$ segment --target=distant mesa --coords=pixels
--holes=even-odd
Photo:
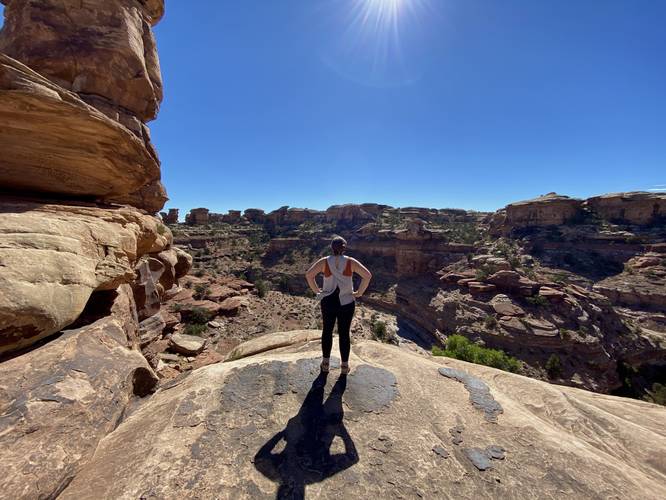
[[[186,215],[185,222],[191,225],[202,225],[220,223],[242,223],[263,224],[271,226],[296,226],[308,221],[319,222],[333,222],[343,226],[358,226],[375,221],[381,216],[392,216],[414,221],[408,231],[413,234],[423,232],[423,222],[437,218],[446,217],[459,222],[479,222],[485,217],[493,235],[507,235],[515,230],[562,225],[594,219],[627,224],[644,225],[653,223],[666,216],[666,193],[634,192],[608,194],[581,200],[552,192],[533,199],[515,202],[493,213],[487,213],[457,209],[442,209],[419,207],[405,207],[397,208],[373,203],[334,205],[323,211],[285,206],[268,213],[256,208],[249,208],[242,213],[238,210],[231,210],[226,214],[211,213],[206,207],[193,209]],[[161,214],[165,223],[176,224],[178,209],[172,209],[168,214]]]

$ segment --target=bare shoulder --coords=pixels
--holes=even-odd
[[[348,257],[351,261],[354,268],[359,270],[368,271],[368,269],[358,260],[352,257]]]
[[[307,272],[310,273],[315,272],[320,272],[324,267],[324,262],[326,261],[326,257],[322,257],[313,263]]]

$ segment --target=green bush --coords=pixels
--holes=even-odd
[[[491,329],[495,329],[497,326],[498,322],[495,316],[489,315],[484,319],[484,324],[486,328]]]
[[[538,295],[531,297],[527,297],[527,302],[535,306],[541,307],[545,307],[549,304],[548,300],[544,297],[540,295]]]
[[[561,373],[561,368],[562,370],[560,358],[556,354],[552,354],[549,358],[546,363],[545,368],[550,378],[554,378],[558,377]]]
[[[209,288],[207,284],[197,284],[194,288],[195,291],[194,296],[197,300],[201,300],[207,296],[209,292]]]
[[[199,268],[201,269],[197,269],[193,274],[197,277],[203,277],[205,273],[203,269]]]
[[[521,365],[520,361],[515,358],[508,355],[502,351],[483,347],[473,343],[468,339],[461,335],[452,335],[447,338],[445,349],[441,349],[433,345],[432,352],[434,356],[443,356],[488,366],[511,372],[516,372],[520,370]]]
[[[204,325],[212,319],[212,314],[202,308],[198,307],[195,307],[188,311],[182,311],[186,317],[185,321],[189,324],[195,324]]]
[[[268,283],[264,280],[257,280],[254,284],[257,291],[258,296],[262,298],[265,297],[269,289]]]
[[[666,385],[658,383],[653,383],[651,391],[646,391],[647,394],[644,398],[645,400],[653,403],[662,405],[666,406]]]
[[[384,341],[388,340],[388,333],[386,323],[382,321],[372,321],[372,331],[373,335],[377,340]]]
[[[188,335],[201,336],[208,330],[206,324],[187,324],[184,329],[183,333]]]

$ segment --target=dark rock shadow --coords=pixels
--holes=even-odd
[[[276,498],[281,499],[305,499],[305,487],[324,480],[350,467],[359,461],[358,453],[352,439],[344,425],[343,418],[342,396],[346,389],[347,377],[341,375],[335,383],[325,403],[324,396],[327,374],[321,372],[314,381],[298,413],[290,419],[285,428],[276,434],[263,445],[254,457],[254,465],[259,472],[279,485]],[[341,438],[345,452],[332,454],[331,447],[336,436]],[[284,448],[278,452],[273,451],[284,441]]]

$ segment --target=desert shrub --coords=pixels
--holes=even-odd
[[[209,292],[209,288],[207,284],[196,284],[194,288],[195,291],[194,296],[197,300],[201,300],[207,296]]]
[[[187,324],[184,329],[183,333],[188,335],[201,336],[208,330],[206,324]]]
[[[206,323],[212,318],[212,314],[204,309],[199,307],[195,307],[187,311],[186,317],[185,321],[189,324],[199,324],[201,325]]]
[[[445,349],[441,349],[435,346],[431,349],[434,356],[443,356],[488,366],[511,372],[515,372],[519,371],[521,364],[519,360],[506,354],[501,350],[486,348],[473,343],[465,337],[460,335],[452,335],[447,338]]]
[[[188,289],[192,288],[192,282],[190,281],[186,281],[183,286]]]
[[[388,336],[388,332],[387,330],[386,323],[382,321],[373,321],[372,326],[372,332],[375,339],[382,341],[386,341]]]
[[[289,277],[285,275],[281,275],[278,281],[278,285],[280,290],[284,292],[289,292],[290,290],[289,281]]]
[[[173,304],[172,311],[177,312],[181,311],[183,308],[183,304],[179,303]]]
[[[666,385],[658,383],[654,383],[652,386],[652,390],[647,390],[646,393],[645,400],[653,403],[662,405],[666,406]]]
[[[549,358],[546,363],[545,368],[550,378],[554,378],[558,377],[561,373],[561,362],[559,356],[555,354],[551,354]]]
[[[481,268],[476,270],[475,277],[477,280],[482,282],[486,280],[490,275],[490,274],[487,269],[483,268]]]
[[[527,302],[535,306],[542,307],[544,307],[548,305],[548,300],[544,297],[540,295],[538,295],[531,297],[527,297]]]
[[[551,278],[554,282],[559,283],[565,283],[568,281],[568,277],[567,273],[559,272],[554,274]]]
[[[258,296],[262,298],[265,297],[269,289],[268,283],[264,280],[259,279],[261,280],[256,280],[254,284],[257,291]]]
[[[195,277],[203,277],[204,275],[204,269],[200,268],[193,273]]]
[[[493,329],[497,327],[498,322],[495,316],[489,315],[484,319],[484,323],[485,327],[489,329]]]

